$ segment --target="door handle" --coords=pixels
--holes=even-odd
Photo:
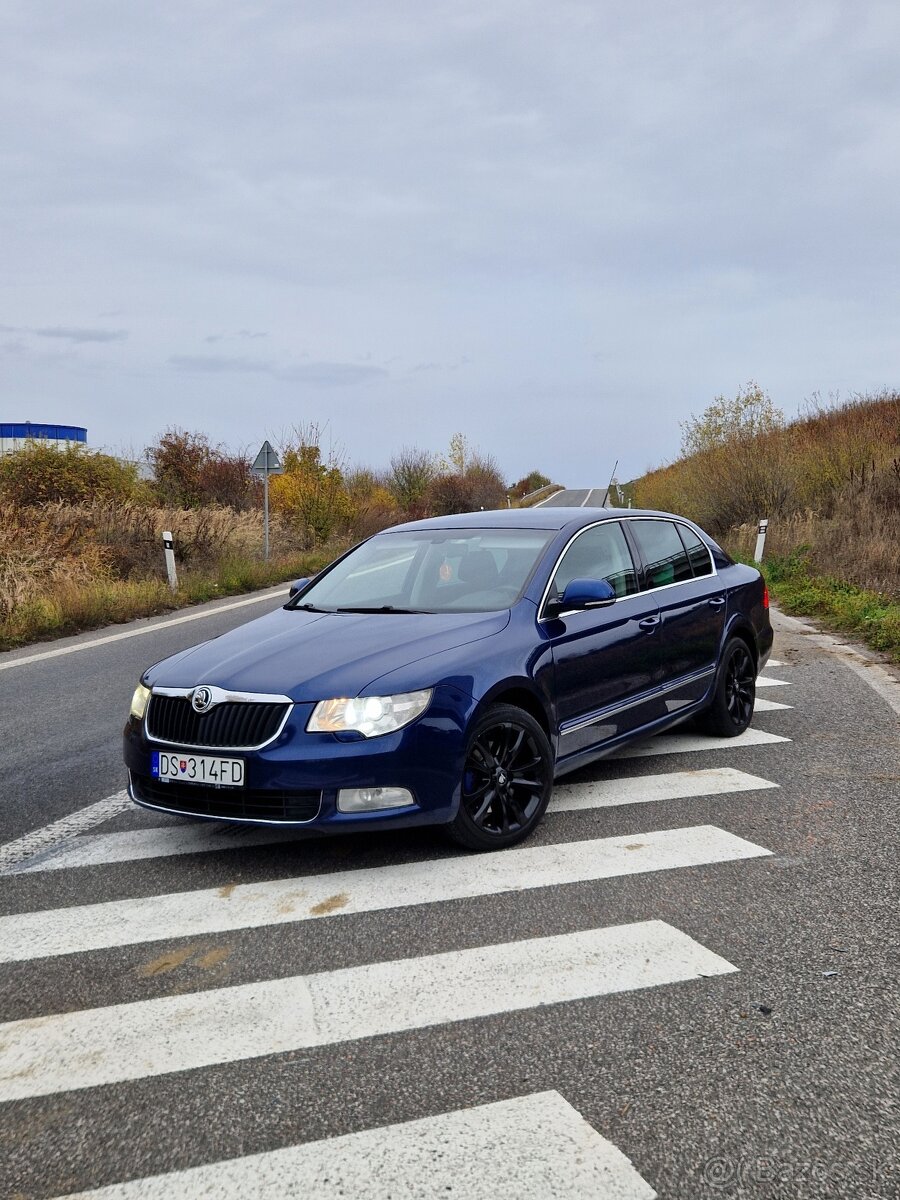
[[[722,597],[713,597],[708,600],[709,607],[718,608],[722,607],[725,603],[725,599]]]
[[[639,623],[639,628],[648,632],[652,632],[660,623],[660,616],[651,616],[641,620]]]

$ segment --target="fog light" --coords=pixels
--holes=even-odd
[[[408,806],[414,803],[412,793],[405,788],[393,787],[376,787],[357,789],[341,789],[338,794],[337,805],[338,811],[348,813],[370,811]]]

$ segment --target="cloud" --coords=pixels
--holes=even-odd
[[[128,330],[111,330],[68,327],[46,327],[27,330],[39,337],[56,339],[69,340],[76,343],[104,343],[127,340],[128,336]]]
[[[252,331],[243,329],[231,334],[218,334],[206,336],[203,340],[207,343],[214,344],[222,341],[241,340],[256,340],[268,337],[268,333],[263,331]]]
[[[226,373],[261,374],[283,381],[300,382],[327,387],[356,385],[387,377],[388,373],[384,368],[350,363],[328,362],[297,363],[284,366],[272,361],[229,356],[209,355],[174,355],[169,358],[168,363],[178,370],[183,371],[216,374]]]

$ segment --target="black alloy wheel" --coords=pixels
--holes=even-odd
[[[454,840],[470,849],[498,849],[515,843],[528,836],[539,822],[549,802],[553,779],[553,755],[545,733],[537,721],[526,712],[511,705],[496,705],[488,710],[476,724],[469,742],[463,773],[459,813],[447,829]]]
[[[756,668],[751,652],[742,638],[732,638],[725,647],[714,696],[709,708],[702,714],[698,724],[708,732],[718,736],[730,737],[739,735],[749,727],[754,713],[756,684]]]

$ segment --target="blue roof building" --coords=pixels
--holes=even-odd
[[[67,444],[87,442],[87,429],[79,426],[25,421],[27,422],[0,423],[0,454],[21,449],[27,441],[39,439]]]

